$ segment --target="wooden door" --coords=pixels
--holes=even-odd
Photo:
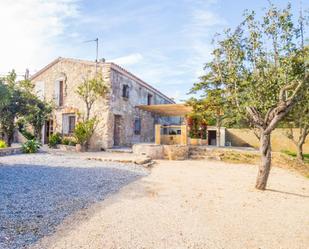
[[[45,122],[45,135],[44,142],[45,144],[48,143],[50,137],[53,133],[53,121],[52,119]]]
[[[114,146],[120,146],[120,142],[121,128],[121,116],[119,115],[114,115]]]

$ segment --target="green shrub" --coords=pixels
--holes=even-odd
[[[76,145],[76,141],[74,139],[70,138],[63,138],[61,142],[61,144],[65,145],[74,146]]]
[[[57,148],[55,147],[59,144],[61,144],[62,138],[61,139],[61,134],[59,133],[54,133],[56,134],[51,135],[48,142],[48,146],[51,148]]]
[[[20,130],[21,134],[28,140],[33,140],[35,137],[33,134],[25,129],[21,129],[23,130]]]
[[[7,146],[8,145],[4,142],[6,141],[0,140],[0,150],[2,148],[6,148]]]
[[[22,151],[25,153],[36,153],[40,147],[41,145],[41,143],[36,140],[29,140],[23,144],[22,147]]]
[[[98,121],[94,118],[91,119],[83,122],[78,123],[75,128],[74,132],[74,136],[77,144],[86,145],[89,140],[91,137],[95,129],[97,122]]]

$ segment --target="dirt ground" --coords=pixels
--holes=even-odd
[[[81,211],[67,219],[58,229],[54,235],[44,238],[33,248],[64,249],[73,249],[78,248],[91,249],[110,248],[137,249],[141,248],[150,249],[170,248],[175,249],[189,248],[222,249],[309,249],[309,179],[285,169],[272,168],[267,191],[258,191],[253,188],[258,167],[250,165],[230,164],[222,162],[206,161],[159,161],[157,165],[153,168],[151,174],[122,188],[118,193],[101,202],[94,205],[89,209]]]

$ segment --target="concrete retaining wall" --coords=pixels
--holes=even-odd
[[[254,134],[252,130],[248,129],[226,129],[226,142],[231,142],[231,145],[234,146],[241,147],[246,146],[250,146],[256,148],[260,147],[259,146],[259,142],[257,138]],[[278,128],[273,131],[271,139],[272,147],[273,151],[277,151],[279,152],[283,150],[296,151],[296,147],[295,146],[291,140],[287,138],[285,134],[287,131],[286,129]],[[308,136],[305,144],[303,148],[304,148],[304,153],[309,153],[309,138]],[[293,132],[296,138],[299,136],[299,129],[293,129]]]

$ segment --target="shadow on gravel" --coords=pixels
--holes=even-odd
[[[123,169],[98,167],[94,168],[50,167],[40,165],[34,166],[24,165],[0,166],[0,249],[8,249],[23,248],[35,242],[42,237],[52,233],[57,225],[61,223],[65,217],[80,209],[86,208],[89,205],[102,200],[109,194],[117,191],[125,185],[143,176],[142,173],[133,172]]]

